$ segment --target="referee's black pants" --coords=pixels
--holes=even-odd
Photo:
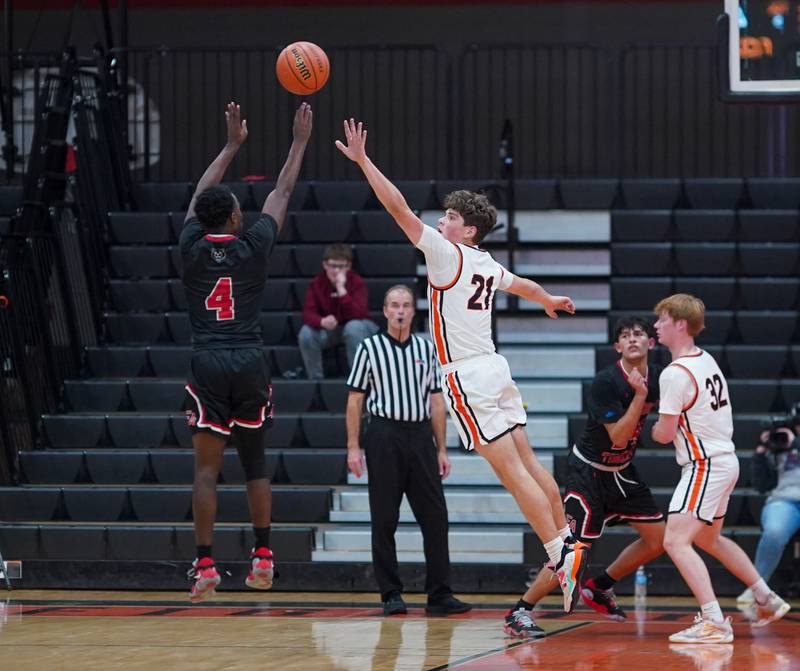
[[[374,416],[369,419],[364,438],[364,445],[369,478],[368,484],[371,519],[371,531],[373,566],[382,598],[392,591],[402,591],[403,587],[399,577],[395,540],[402,497],[404,492],[422,532],[426,562],[426,578],[425,589],[431,601],[451,594],[447,511],[430,422],[404,422],[388,420]]]

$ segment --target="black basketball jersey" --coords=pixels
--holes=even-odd
[[[622,368],[620,360],[601,371],[594,377],[588,401],[588,418],[586,426],[577,442],[577,447],[582,456],[592,462],[614,467],[623,466],[632,460],[638,445],[639,436],[646,418],[646,413],[642,414],[633,435],[627,445],[614,446],[604,425],[619,421],[630,406],[635,394],[633,387],[627,382],[627,376]],[[659,377],[663,367],[651,363],[648,367],[647,381],[648,391],[646,404],[656,404],[659,399]]]
[[[260,314],[267,275],[267,260],[272,251],[277,235],[277,224],[271,216],[263,214],[240,236],[207,233],[196,217],[189,218],[182,231],[179,242],[183,269],[182,279],[187,299],[195,349],[262,346]]]

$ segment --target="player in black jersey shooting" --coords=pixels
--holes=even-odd
[[[267,277],[268,260],[285,219],[289,200],[296,182],[312,128],[312,111],[305,102],[296,110],[293,126],[293,141],[285,163],[257,221],[243,232],[241,206],[228,188],[218,183],[248,135],[246,120],[241,119],[240,107],[231,101],[226,108],[227,143],[197,184],[179,241],[183,270],[183,283],[186,294],[193,337],[193,350],[185,399],[186,420],[192,430],[195,459],[193,511],[197,556],[189,573],[192,583],[190,599],[195,602],[211,597],[221,580],[212,557],[212,540],[217,501],[216,485],[227,440],[233,437],[246,476],[248,502],[255,534],[247,585],[257,589],[270,589],[273,578],[273,557],[268,545],[271,516],[271,487],[266,475],[264,452],[266,423],[272,414],[270,370],[261,335],[260,314]]]
[[[638,317],[622,317],[615,325],[613,346],[620,355],[620,360],[601,371],[594,378],[588,403],[588,417],[586,426],[568,458],[568,470],[564,503],[566,517],[574,538],[589,544],[600,537],[606,524],[629,523],[641,537],[627,546],[607,569],[582,585],[581,592],[584,603],[611,619],[622,621],[627,617],[614,598],[613,584],[662,553],[665,528],[664,516],[658,508],[648,487],[642,483],[632,462],[647,414],[658,401],[660,366],[648,363],[648,352],[655,346],[655,331],[650,323]],[[550,566],[546,565],[523,597],[509,612],[504,620],[507,635],[525,638],[542,636],[546,633],[536,625],[532,616],[533,607],[559,584]]]

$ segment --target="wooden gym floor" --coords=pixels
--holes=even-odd
[[[722,606],[733,616],[736,639],[733,645],[671,646],[666,636],[690,623],[696,609],[689,599],[650,598],[647,611],[635,611],[627,598],[620,599],[630,615],[627,623],[610,622],[582,607],[566,617],[553,597],[537,613],[537,621],[549,634],[543,639],[527,642],[504,638],[501,624],[504,611],[518,597],[509,595],[458,595],[476,605],[471,613],[447,618],[426,617],[423,610],[424,596],[408,595],[409,615],[384,618],[374,594],[318,593],[220,593],[215,601],[193,606],[180,593],[45,591],[0,592],[0,657],[3,669],[26,671],[134,669],[152,670],[330,670],[345,671],[459,669],[463,671],[525,669],[592,671],[629,669],[633,670],[774,671],[800,670],[800,614],[792,611],[781,621],[761,630],[751,630],[729,599]]]

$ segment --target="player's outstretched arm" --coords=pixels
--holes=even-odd
[[[519,296],[530,301],[540,303],[548,316],[554,319],[558,318],[557,311],[563,311],[569,314],[575,314],[575,307],[573,301],[569,297],[563,296],[555,296],[551,295],[539,284],[531,280],[514,276],[512,283],[505,291]]]
[[[209,187],[219,184],[241,145],[242,145],[248,136],[247,121],[241,119],[240,106],[234,102],[229,102],[226,107],[225,115],[227,127],[227,142],[219,154],[206,170],[197,184],[186,215],[187,220],[195,215],[195,207],[197,196]]]
[[[298,177],[306,147],[310,137],[313,125],[313,115],[310,105],[302,103],[295,113],[293,125],[293,140],[285,163],[279,174],[274,190],[266,197],[262,212],[271,216],[276,221],[279,231],[283,226],[290,199]]]
[[[422,235],[424,224],[409,207],[401,192],[388,180],[372,162],[366,154],[365,145],[367,134],[362,122],[357,123],[352,119],[344,121],[344,131],[346,144],[336,139],[335,145],[345,156],[354,162],[360,167],[379,200],[387,211],[401,228],[412,243],[416,245]]]

